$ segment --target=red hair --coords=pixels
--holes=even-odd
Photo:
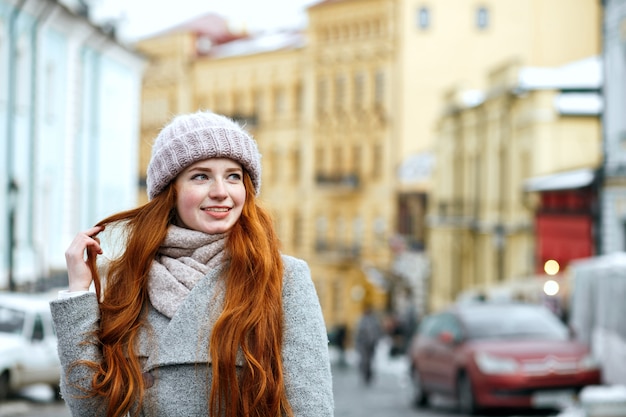
[[[226,246],[231,259],[224,278],[226,283],[223,311],[217,321],[211,334],[209,354],[212,360],[212,383],[208,405],[211,415],[221,415],[219,410],[225,410],[225,417],[249,416],[262,417],[276,417],[293,414],[286,396],[281,351],[283,336],[282,280],[283,270],[279,241],[268,213],[257,204],[254,187],[248,174],[244,172],[246,199],[240,218],[230,231]],[[100,221],[98,225],[125,225],[125,251],[108,266],[106,285],[102,288],[94,257],[89,259],[101,312],[100,327],[96,335],[102,349],[102,363],[81,362],[94,370],[94,379],[86,395],[106,399],[106,417],[116,417],[128,413],[136,404],[140,410],[144,396],[144,386],[141,367],[135,350],[139,328],[144,324],[146,307],[148,303],[147,286],[149,270],[170,225],[175,220],[176,190],[172,183],[166,189],[145,205],[113,215]],[[235,359],[240,349],[245,359],[243,368],[238,375]]]

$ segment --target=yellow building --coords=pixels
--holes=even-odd
[[[283,33],[224,42],[224,34],[214,29],[222,24],[210,16],[203,17],[204,24],[193,23],[140,42],[137,47],[152,59],[145,76],[142,130],[143,152],[141,171],[143,178],[149,155],[149,145],[161,126],[174,114],[206,107],[244,121],[256,138],[263,155],[262,200],[274,214],[285,252],[308,260],[329,327],[344,323],[353,325],[366,302],[383,309],[388,301],[389,288],[398,283],[414,291],[412,297],[424,299],[423,286],[412,288],[412,283],[424,281],[425,268],[396,272],[397,261],[407,253],[423,249],[427,230],[424,219],[432,181],[430,170],[437,121],[443,105],[443,91],[452,84],[481,85],[485,69],[514,56],[532,65],[553,65],[583,57],[598,48],[598,2],[594,0],[498,0],[471,1],[445,0],[326,0],[308,8],[309,23],[304,33]],[[562,11],[567,9],[568,19],[561,19]],[[409,244],[394,244],[402,237]]]
[[[486,72],[510,60],[515,60],[529,66],[557,66],[598,53],[600,47],[601,3],[595,0],[404,0],[388,2],[393,4],[396,16],[395,33],[395,72],[390,76],[394,86],[392,113],[395,131],[402,145],[397,150],[397,158],[401,161],[410,153],[431,151],[442,107],[443,94],[453,85],[463,88],[485,88]],[[349,1],[353,8],[367,1]]]
[[[536,276],[536,248],[535,211],[538,207],[538,196],[532,191],[541,191],[540,187],[528,187],[539,179],[545,182],[550,174],[561,175],[583,169],[596,170],[601,164],[600,95],[601,67],[599,58],[593,57],[556,68],[524,68],[512,62],[493,70],[489,75],[487,89],[472,91],[453,89],[447,95],[446,110],[441,118],[436,153],[439,168],[436,172],[429,213],[430,227],[429,248],[432,254],[433,276],[431,291],[431,307],[441,308],[463,293],[480,292],[484,294],[495,288],[509,286],[520,292],[513,295],[537,296],[526,292],[521,285],[524,281],[542,283]],[[590,184],[561,184],[558,189]]]
[[[370,148],[358,149],[361,143],[354,140],[374,128],[369,123],[352,132],[351,140],[341,144],[342,138],[335,134],[329,137],[317,117],[322,115],[314,101],[314,83],[310,81],[317,76],[311,65],[314,56],[304,47],[305,37],[301,32],[283,32],[260,37],[246,38],[211,46],[206,51],[198,48],[211,43],[213,35],[181,29],[142,41],[135,45],[153,61],[146,74],[144,84],[144,107],[142,125],[142,177],[147,166],[151,141],[163,125],[173,114],[205,108],[228,115],[244,123],[257,141],[263,157],[261,202],[273,213],[285,253],[306,259],[309,263],[329,327],[343,323],[351,325],[357,320],[364,302],[370,302],[382,308],[384,304],[384,292],[368,280],[366,272],[376,273],[381,257],[374,249],[382,247],[383,259],[387,249],[385,231],[380,227],[374,232],[371,224],[384,224],[390,214],[377,207],[371,211],[363,211],[361,182],[368,180],[358,176],[361,171],[369,176],[379,176],[390,171],[389,167],[355,164],[357,156],[374,160],[377,153],[388,140],[378,132]],[[325,146],[330,140],[334,141],[333,153],[326,151]],[[363,86],[365,93],[373,96],[373,88]],[[371,255],[371,261],[363,262],[367,250]],[[325,161],[315,165],[314,155]],[[389,183],[387,177],[384,183],[379,179],[379,187]]]

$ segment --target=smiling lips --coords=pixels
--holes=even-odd
[[[207,207],[202,210],[206,212],[210,215],[215,218],[223,218],[227,216],[231,208],[227,207]]]

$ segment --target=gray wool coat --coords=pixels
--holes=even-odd
[[[149,324],[139,334],[138,352],[145,376],[153,385],[146,389],[144,402],[140,415],[148,417],[197,416],[208,416],[208,395],[211,383],[211,366],[207,348],[208,338],[222,305],[215,298],[220,271],[213,271],[197,283],[171,320],[150,306],[147,319]],[[283,305],[285,321],[284,345],[282,350],[287,396],[296,417],[322,417],[333,416],[333,397],[327,333],[318,298],[306,262],[283,255],[284,267]],[[82,393],[75,386],[89,386],[92,373],[84,366],[70,367],[77,360],[99,361],[102,353],[96,343],[84,343],[87,334],[97,328],[99,317],[98,305],[94,292],[67,299],[51,301],[51,308],[58,339],[58,351],[62,366],[61,392],[74,417],[104,416],[102,400],[80,398]],[[242,364],[240,356],[238,365]]]

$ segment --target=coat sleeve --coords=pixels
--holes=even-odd
[[[289,257],[284,257],[285,265],[285,273],[283,293],[283,308],[285,320],[285,330],[283,350],[283,358],[288,399],[296,417],[330,417],[334,415],[334,406],[327,331],[318,297],[312,281],[309,267],[304,261]]]
[[[58,339],[58,353],[62,367],[60,384],[62,395],[73,416],[103,416],[105,411],[103,402],[95,398],[89,398],[85,396],[85,390],[91,386],[93,372],[85,365],[77,364],[77,361],[85,360],[99,363],[102,357],[101,352],[93,335],[98,326],[100,313],[95,293],[88,293],[83,295],[61,300],[55,300],[50,303],[53,320]]]

